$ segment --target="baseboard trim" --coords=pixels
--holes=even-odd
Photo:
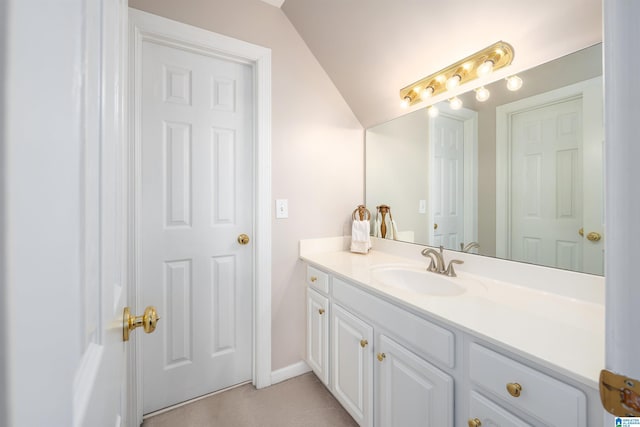
[[[306,363],[306,362],[301,360],[301,361],[277,370],[271,372],[271,381],[272,385],[292,378],[306,373],[311,371],[311,369]]]

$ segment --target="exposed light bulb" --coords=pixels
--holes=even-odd
[[[413,88],[413,92],[416,94],[420,94],[421,93],[421,89],[420,86],[417,86]]]
[[[434,118],[438,116],[439,115],[439,111],[438,108],[432,105],[433,106],[428,107],[427,112],[429,116],[429,117]]]
[[[434,92],[434,88],[431,86],[427,86],[421,93],[421,97],[423,100],[431,97],[432,96]]]
[[[456,97],[449,99],[450,107],[450,108],[454,110],[458,110],[462,108],[463,104],[462,100]]]
[[[490,95],[490,93],[488,89],[487,90],[484,86],[477,89],[476,90],[476,100],[480,102],[483,102],[489,99]]]
[[[478,67],[476,72],[479,78],[480,77],[484,77],[491,73],[493,70],[494,62],[491,60],[486,60]]]
[[[446,86],[448,90],[452,90],[459,86],[459,85],[461,81],[461,77],[459,74],[455,74],[446,81]]]
[[[401,102],[400,104],[401,108],[408,108],[411,102],[411,97],[407,96],[405,96]]]
[[[522,87],[523,83],[522,79],[517,76],[514,75],[507,78],[507,89],[511,91],[516,91],[520,89]]]

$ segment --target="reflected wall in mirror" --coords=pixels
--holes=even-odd
[[[602,114],[602,47],[598,44],[518,74],[525,83],[518,92],[507,91],[504,79],[487,85],[491,97],[485,102],[476,101],[475,91],[461,95],[463,109],[452,110],[447,102],[437,103],[438,117],[430,117],[426,107],[366,130],[366,204],[371,207],[383,204],[392,206],[400,240],[457,250],[466,249],[478,254],[603,275],[603,182],[602,161],[603,139]]]

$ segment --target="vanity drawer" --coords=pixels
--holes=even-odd
[[[475,343],[470,343],[469,368],[471,381],[481,388],[496,396],[512,406],[550,426],[573,426],[578,427],[587,425],[586,414],[586,396],[579,390],[549,376]],[[513,397],[507,389],[508,384],[517,384],[521,387],[519,397]]]
[[[530,425],[519,419],[507,411],[481,395],[475,391],[471,391],[470,397],[469,414],[469,420],[479,419],[480,423],[479,426],[485,425],[499,427],[531,427]],[[469,425],[473,425],[471,422]]]
[[[329,289],[328,283],[329,281],[328,274],[321,271],[311,266],[307,266],[306,282],[310,287],[320,291],[327,294]]]
[[[445,367],[454,368],[455,364],[455,355],[454,350],[455,336],[452,332],[432,323],[380,298],[373,295],[333,276],[332,291],[335,301],[369,318],[371,322],[382,327],[390,334],[407,346],[420,356],[434,362],[438,362]]]

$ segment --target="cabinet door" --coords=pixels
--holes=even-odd
[[[332,342],[332,389],[335,397],[358,423],[361,427],[369,427],[373,425],[372,409],[373,397],[372,391],[373,368],[372,364],[373,330],[371,326],[343,309],[339,306],[334,304],[332,308],[332,326],[331,330]]]
[[[453,427],[453,379],[448,375],[384,335],[380,335],[376,352],[376,362],[379,380],[376,387],[376,400],[379,413],[375,424],[379,427]]]
[[[325,385],[329,385],[329,334],[329,308],[328,310],[329,303],[327,298],[312,290],[307,287],[307,362],[317,376]]]
[[[479,426],[488,427],[531,427],[531,426],[484,397],[473,390],[470,396],[469,420],[476,420],[480,421]]]

